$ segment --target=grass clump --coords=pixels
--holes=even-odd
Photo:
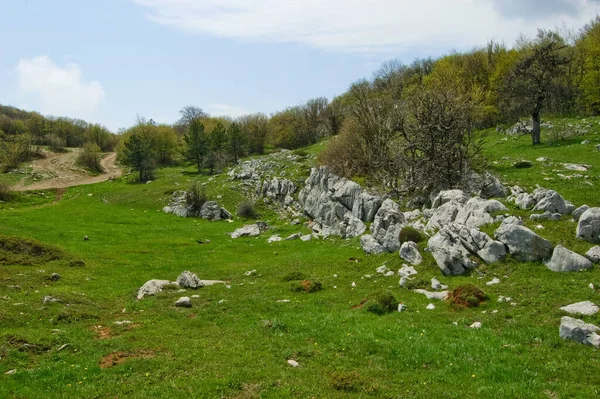
[[[411,241],[417,243],[423,242],[426,238],[425,235],[416,229],[410,226],[406,226],[400,231],[399,235],[399,239],[401,244]]]
[[[0,236],[0,265],[23,265],[27,266],[31,265],[42,264],[50,261],[63,259],[65,256],[61,250],[55,247],[41,243],[35,240],[26,239],[8,236]]]
[[[388,291],[384,291],[373,294],[372,296],[365,304],[366,311],[379,315],[383,315],[392,312],[396,310],[398,305],[398,301],[392,293]]]
[[[292,271],[283,276],[282,280],[285,282],[296,281],[305,280],[306,276],[302,273],[298,271]]]
[[[200,212],[201,207],[207,202],[208,198],[204,188],[199,181],[195,180],[191,185],[189,189],[186,193],[185,199],[188,206],[190,206],[191,210],[196,213]]]
[[[451,291],[448,298],[450,302],[456,307],[462,308],[469,307],[467,308],[477,307],[488,299],[488,296],[479,288],[472,284],[465,284],[457,287]]]
[[[424,289],[428,289],[431,285],[430,281],[427,280],[422,278],[417,277],[413,279],[406,279],[404,286],[404,288],[409,289],[407,290]]]
[[[314,280],[310,280],[306,279],[304,280],[292,283],[291,288],[292,292],[302,292],[311,293],[321,291],[323,287],[321,282]]]
[[[237,215],[240,217],[249,219],[253,219],[257,217],[257,214],[254,208],[254,204],[252,202],[248,201],[244,201],[239,204],[238,203],[237,211]]]
[[[351,371],[349,372],[337,372],[332,375],[330,379],[330,383],[331,387],[337,391],[346,392],[360,392],[366,390],[369,385],[364,377],[357,371]]]

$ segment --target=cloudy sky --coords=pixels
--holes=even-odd
[[[600,0],[227,0],[2,0],[0,6],[0,104],[7,104],[52,115],[64,115],[101,123],[113,130],[133,124],[137,115],[169,123],[177,119],[179,109],[188,104],[198,105],[210,114],[236,116],[250,112],[273,112],[317,96],[332,97],[345,91],[350,83],[373,73],[383,61],[393,58],[409,63],[416,58],[443,55],[455,50],[462,51],[495,39],[512,45],[519,34],[533,35],[538,27],[551,28],[566,26],[578,29],[600,12]]]

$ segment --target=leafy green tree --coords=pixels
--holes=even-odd
[[[204,158],[208,152],[209,143],[204,131],[204,125],[197,118],[190,121],[188,132],[184,137],[184,141],[186,145],[186,151],[188,159],[192,161],[197,165],[198,173],[201,173]]]
[[[149,140],[145,139],[138,134],[133,134],[125,141],[122,161],[124,164],[132,167],[139,172],[139,180],[143,182],[152,180],[154,176],[153,173],[156,167],[156,155]]]
[[[226,163],[226,158],[224,152],[227,141],[227,133],[225,128],[222,123],[218,122],[215,126],[211,133],[209,137],[209,153],[206,159],[207,165],[209,167],[211,175],[214,171],[214,167],[219,168],[223,167]]]
[[[563,50],[567,47],[562,39],[556,33],[539,30],[535,41],[524,45],[522,56],[511,71],[505,76],[504,83],[501,89],[501,105],[505,112],[517,116],[529,115],[532,120],[532,141],[534,145],[541,144],[541,113],[544,108],[560,99],[566,88],[562,79],[566,71],[566,67],[570,61]]]
[[[236,165],[240,157],[246,152],[247,148],[247,139],[240,129],[239,125],[236,123],[232,123],[227,131],[227,141],[226,145],[228,150],[230,154],[233,158]]]

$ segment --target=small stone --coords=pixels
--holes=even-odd
[[[200,296],[196,294],[194,295],[192,295],[191,298],[195,299],[200,298]]]
[[[283,240],[279,235],[273,235],[266,241],[270,244],[275,242],[279,242]]]
[[[116,321],[112,324],[119,325],[124,325],[131,324],[132,322],[128,320],[124,320],[120,321]]]
[[[497,301],[498,302],[502,303],[503,302],[511,302],[512,298],[508,297],[500,296]]]
[[[356,283],[354,282],[352,282],[351,286],[354,287],[356,287]]]
[[[218,304],[222,304],[226,302],[226,300],[222,299],[218,301]]]
[[[480,322],[474,322],[473,324],[468,327],[478,329],[482,327],[482,323]]]
[[[486,283],[486,285],[490,286],[498,284],[501,282],[498,278],[493,278],[492,280]]]
[[[192,306],[191,299],[188,297],[181,297],[176,301],[175,306],[178,307],[191,308]]]
[[[49,296],[45,296],[43,300],[43,303],[44,305],[48,303],[55,303],[60,302],[60,300],[56,298]]]
[[[384,274],[388,272],[389,270],[385,264],[376,269],[376,272],[379,273]]]
[[[494,314],[498,313],[498,310],[493,310],[492,313]]]
[[[288,364],[293,367],[298,367],[299,365],[300,364],[296,361],[291,359],[287,361]]]
[[[84,241],[89,241],[89,238],[86,234],[84,237]]]
[[[289,303],[290,301],[289,299],[285,299],[283,300],[278,300],[275,302],[280,303]]]
[[[58,281],[61,277],[58,273],[52,273],[52,274],[49,278],[49,280],[54,282]]]
[[[585,257],[591,261],[591,262],[596,264],[600,264],[600,246],[593,246],[587,253],[586,251]]]
[[[598,335],[600,328],[592,324],[588,324],[581,320],[572,318],[568,316],[564,316],[561,320],[559,331],[560,338],[569,339],[579,343],[596,347],[600,347],[600,335]]]
[[[251,270],[246,272],[243,274],[246,276],[251,276],[256,274],[258,272],[255,270]]]
[[[595,287],[593,283],[590,283],[589,286],[590,289],[595,290]]]
[[[395,272],[394,272],[390,270],[389,272],[388,270],[388,272],[384,274],[384,276],[389,277],[394,276],[395,274]]]
[[[15,369],[11,369],[13,370],[10,370],[5,373],[6,375],[10,375],[15,374],[17,370]]]
[[[189,271],[184,271],[179,275],[177,279],[177,283],[183,288],[188,288],[195,289],[203,287],[205,285],[201,281],[196,274]]]
[[[435,305],[431,303],[428,305],[427,305],[426,309],[429,310],[433,310],[435,309]]]
[[[441,284],[436,278],[432,278],[431,281],[431,285],[432,289],[437,290],[444,290],[448,289],[448,286],[446,285]]]
[[[404,312],[402,311],[406,310],[406,305],[402,303],[399,303],[398,306],[398,312]]]

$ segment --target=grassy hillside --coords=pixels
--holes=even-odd
[[[17,202],[0,204],[0,234],[33,239],[60,249],[61,257],[50,262],[21,265],[0,261],[0,397],[96,398],[101,397],[306,398],[380,397],[385,398],[516,398],[596,397],[600,392],[600,351],[559,339],[560,306],[583,300],[600,301],[599,292],[588,288],[590,282],[600,286],[599,270],[565,274],[553,273],[540,263],[517,263],[511,260],[492,266],[482,266],[470,276],[444,278],[428,253],[423,252],[426,261],[417,268],[421,279],[436,277],[452,288],[470,282],[482,288],[491,298],[479,308],[457,310],[447,303],[433,301],[398,286],[398,277],[379,276],[374,270],[385,263],[393,271],[403,266],[398,254],[367,256],[361,251],[358,238],[266,243],[271,234],[309,233],[305,227],[291,225],[264,206],[258,209],[273,229],[257,238],[231,239],[227,234],[248,222],[237,218],[233,223],[178,218],[161,212],[173,190],[186,188],[195,177],[194,168],[173,167],[160,170],[156,180],[148,184],[134,184],[125,179],[55,192],[25,194]],[[529,137],[509,138],[490,131],[485,138],[485,150],[495,171],[506,183],[553,188],[577,205],[600,206],[596,188],[600,181],[598,118],[584,135],[533,148]],[[197,273],[200,278],[226,280],[229,286],[217,285],[183,293],[172,290],[136,301],[137,289],[149,279],[175,279],[184,269]],[[530,227],[541,224],[540,235],[582,253],[592,245],[575,239],[575,224],[571,221],[529,223],[528,214],[509,205],[512,213],[525,216]],[[215,177],[201,176],[209,195],[232,212],[244,196],[225,173]],[[377,316],[359,307],[363,300],[382,290],[389,290],[408,307],[406,312]],[[315,293],[292,292],[287,276],[294,271],[323,284],[323,290]],[[559,162],[587,163],[593,167],[587,172],[562,171]],[[191,309],[173,307],[178,297],[198,294]],[[518,158],[533,161],[532,169],[516,169],[511,166]],[[310,157],[304,167],[292,168],[293,179],[305,179]],[[514,298],[515,305],[496,302],[500,295]],[[62,301],[43,305],[44,296],[51,296]],[[600,325],[600,316],[584,317],[585,321]],[[496,286],[484,285],[495,276],[503,281]],[[316,154],[324,147],[319,143],[306,151]],[[55,272],[63,277],[54,283],[47,278]],[[483,324],[481,330],[467,327],[477,320]],[[293,358],[301,366],[293,368],[286,361]],[[558,174],[588,176],[561,178]],[[424,309],[432,301],[436,309]],[[576,120],[559,123],[589,123]]]

